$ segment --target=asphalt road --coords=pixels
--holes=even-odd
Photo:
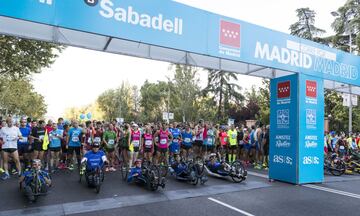
[[[85,183],[79,183],[77,173],[66,171],[53,175],[54,186],[47,196],[41,197],[37,203],[29,205],[18,189],[18,184],[15,177],[5,182],[0,182],[0,215],[106,215],[144,215],[171,216],[184,215],[249,215],[347,215],[360,215],[360,205],[358,205],[360,197],[360,175],[336,177],[326,176],[324,184],[297,186],[279,182],[269,182],[266,178],[266,171],[256,171],[256,176],[250,175],[244,183],[236,184],[227,180],[210,177],[208,182],[203,186],[193,186],[186,183],[177,181],[169,176],[165,188],[153,193],[136,185],[129,185],[123,182],[119,172],[107,174],[99,195],[94,190],[86,187]]]

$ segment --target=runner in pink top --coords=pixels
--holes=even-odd
[[[167,159],[168,157],[168,147],[169,143],[172,139],[172,137],[171,133],[167,130],[167,126],[166,124],[162,124],[162,126],[160,130],[156,132],[155,137],[157,136],[159,137],[159,141],[157,150],[157,160],[158,162],[161,156],[162,157],[160,161],[164,161],[167,165],[168,161]]]
[[[139,129],[137,124],[134,124],[132,125],[133,129],[131,131],[131,144],[133,147],[132,151],[131,152],[131,156],[132,160],[130,160],[134,163],[137,158],[138,160],[138,154],[141,148],[141,133]]]
[[[151,161],[153,152],[154,152],[154,141],[153,136],[151,132],[151,130],[149,126],[147,126],[145,132],[145,134],[143,136],[143,147],[142,147],[144,151],[144,157],[145,157],[147,161]]]

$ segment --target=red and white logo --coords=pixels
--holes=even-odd
[[[316,98],[317,96],[317,85],[316,81],[314,81],[306,80],[306,95],[307,97]]]
[[[235,23],[226,21],[225,20],[221,20],[220,23],[220,44],[236,48],[240,48],[240,24]]]
[[[284,82],[278,83],[277,87],[278,95],[277,93],[278,98],[286,98],[290,97],[290,81],[288,81]]]

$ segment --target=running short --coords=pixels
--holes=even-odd
[[[194,146],[199,146],[200,148],[203,144],[203,141],[201,140],[195,140],[193,143]]]
[[[152,149],[150,148],[144,148],[144,152],[147,153],[153,152],[152,151]]]
[[[166,148],[158,148],[158,152],[163,153],[165,153],[169,150]]]
[[[5,152],[11,154],[17,151],[17,149],[15,148],[6,148],[4,149],[5,148],[2,149],[4,153]]]
[[[43,144],[39,142],[34,142],[33,147],[34,150],[37,151],[44,151],[42,145],[43,147]]]
[[[229,149],[232,150],[236,150],[237,149],[237,145],[229,145]]]
[[[175,153],[180,151],[180,145],[178,144],[171,144],[169,147],[170,154],[171,153]]]
[[[138,147],[134,147],[133,150],[134,148],[133,152],[139,152],[140,150],[140,148]]]
[[[79,145],[79,147],[71,147],[69,146],[67,150],[68,155],[69,154],[73,154],[74,150],[76,152],[74,153],[78,156],[80,156],[81,149]]]
[[[29,151],[29,147],[30,147],[32,146],[29,144],[20,144],[22,145],[18,145],[18,149],[19,155],[28,154],[26,153],[31,153],[31,147],[30,150]]]
[[[52,152],[60,152],[61,148],[62,147],[49,147],[49,150]]]
[[[185,150],[188,150],[192,148],[192,145],[182,145],[181,148]]]

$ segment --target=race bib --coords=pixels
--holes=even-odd
[[[149,148],[150,147],[152,146],[152,140],[145,140],[145,146]]]
[[[90,136],[87,140],[87,143],[91,144],[92,142],[91,138]]]
[[[28,137],[22,137],[19,141],[22,143],[27,143],[28,141]]]
[[[164,145],[167,144],[167,140],[165,139],[161,139],[160,142],[160,144]]]
[[[16,138],[13,136],[7,136],[6,139],[8,141],[12,141]]]
[[[178,139],[173,139],[174,144],[175,143],[178,143]]]
[[[344,150],[346,148],[343,146],[338,147],[341,149],[339,150]]]
[[[99,143],[101,142],[101,138],[99,137],[95,137],[94,140],[94,142]]]
[[[133,143],[134,147],[139,147],[140,144],[139,140],[134,140]]]
[[[114,145],[114,143],[115,143],[113,139],[112,139],[108,141],[109,146],[110,145]]]
[[[232,134],[232,139],[235,139],[236,138],[236,134]]]
[[[186,143],[190,143],[191,141],[191,139],[189,138],[185,138],[184,141]]]
[[[44,139],[44,135],[42,135],[38,137],[40,138],[38,139],[43,140]]]
[[[213,139],[212,138],[208,138],[207,141],[208,144],[211,145],[213,144]]]
[[[75,136],[73,137],[72,138],[72,142],[79,142],[79,137]]]

